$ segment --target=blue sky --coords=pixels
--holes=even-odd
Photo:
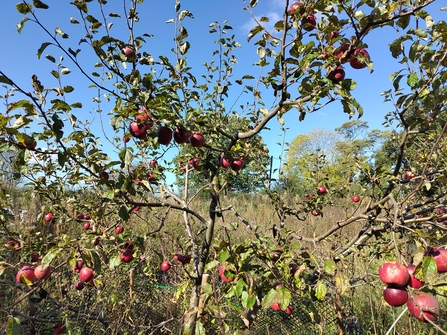
[[[214,42],[215,36],[208,33],[208,25],[214,21],[221,22],[227,20],[242,47],[234,52],[239,62],[235,67],[234,78],[240,77],[247,71],[256,76],[256,70],[250,65],[258,60],[253,43],[255,39],[248,43],[246,37],[248,33],[255,25],[249,13],[243,10],[244,4],[242,0],[219,1],[211,0],[183,0],[181,9],[189,9],[193,14],[195,19],[187,19],[184,24],[188,30],[191,47],[187,63],[195,69],[196,76],[204,72],[201,63],[210,60],[212,51],[216,48]],[[17,1],[2,1],[0,5],[0,23],[2,30],[0,42],[3,47],[0,53],[0,69],[9,75],[27,90],[31,90],[30,78],[35,73],[46,87],[56,86],[57,82],[49,73],[55,66],[42,56],[39,61],[35,55],[42,42],[50,40],[33,22],[26,22],[21,35],[18,34],[16,24],[24,17],[14,9]],[[364,114],[361,119],[368,122],[371,128],[380,128],[385,114],[391,110],[393,106],[384,104],[380,93],[390,88],[389,76],[396,67],[397,62],[390,56],[388,44],[397,37],[391,27],[378,29],[363,41],[369,45],[368,51],[374,63],[374,72],[370,73],[367,69],[357,70],[345,67],[346,77],[354,79],[359,84],[353,94],[363,106]],[[140,20],[137,25],[136,34],[148,33],[154,35],[143,48],[154,56],[171,54],[169,50],[173,47],[174,25],[165,23],[168,19],[173,18],[175,0],[146,0],[138,7]],[[289,142],[298,134],[308,132],[316,128],[334,129],[349,120],[349,116],[343,112],[340,104],[334,103],[313,114],[307,115],[304,122],[298,122],[298,112],[292,111],[285,115],[287,131],[285,139]],[[50,10],[38,10],[37,14],[47,28],[52,32],[57,26],[70,35],[70,39],[63,40],[65,45],[77,50],[77,42],[84,32],[82,25],[71,25],[68,19],[72,16],[79,20],[79,14],[69,1],[55,0],[46,0]],[[77,113],[77,117],[98,122],[97,104],[91,102],[96,91],[87,88],[90,83],[84,79],[68,60],[63,63],[73,72],[62,79],[65,85],[69,84],[77,88],[71,96],[74,101],[80,100],[85,107]],[[285,0],[260,0],[254,11],[255,17],[268,16],[273,23],[281,18]],[[283,141],[278,135],[281,129],[274,120],[270,130],[262,133],[273,157],[278,158],[281,148],[275,143]],[[111,0],[106,8],[123,16],[122,0]],[[445,12],[440,12],[441,3],[433,4],[430,8],[435,21],[445,17]],[[51,54],[57,59],[63,54],[54,48],[49,47],[42,55]],[[90,65],[93,61],[87,53],[81,52],[78,58],[84,63]],[[111,32],[119,35],[126,32],[117,22]],[[100,106],[106,114],[113,106],[104,103]],[[268,107],[272,93],[263,93]],[[225,105],[230,106],[235,102],[231,95]],[[121,37],[126,40],[126,34]],[[117,151],[110,145],[111,150]],[[97,125],[98,132],[102,132]]]

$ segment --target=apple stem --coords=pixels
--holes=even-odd
[[[393,323],[385,335],[389,335],[397,323],[403,315],[407,312],[408,308],[409,307],[405,307],[405,308]]]

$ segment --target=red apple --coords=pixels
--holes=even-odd
[[[409,276],[408,286],[409,286],[412,288],[417,289],[421,288],[424,284],[425,283],[414,276],[414,271],[416,267],[415,265],[407,265],[407,269],[409,273],[410,278]]]
[[[356,195],[352,197],[352,201],[356,203],[360,201],[360,197],[357,195]]]
[[[169,270],[171,268],[171,264],[167,261],[163,261],[161,265],[161,270],[165,272]]]
[[[94,246],[98,246],[100,244],[101,240],[102,239],[98,236],[94,238],[93,243]]]
[[[174,136],[174,141],[179,144],[181,144],[185,143],[189,140],[190,134],[188,131],[182,128],[176,128],[174,131],[173,138]]]
[[[142,208],[140,206],[136,206],[135,208],[134,206],[134,211],[138,211]]]
[[[338,66],[335,70],[332,71],[328,74],[328,78],[333,81],[333,82],[338,83],[342,82],[345,78],[345,72],[342,66]]]
[[[285,309],[285,313],[288,315],[291,315],[293,311],[293,309],[294,309],[292,305],[290,305]]]
[[[44,216],[44,220],[47,222],[51,221],[53,217],[53,214],[52,213],[48,213]]]
[[[92,281],[94,277],[94,274],[92,269],[88,267],[84,267],[80,270],[79,275],[80,280],[84,282],[85,283]]]
[[[83,228],[85,230],[89,230],[91,226],[89,222],[85,222],[87,223],[84,223]]]
[[[303,29],[309,32],[315,29],[316,25],[316,20],[314,15],[309,15],[305,18],[303,18],[301,22]]]
[[[130,140],[131,139],[127,136],[125,134],[122,138],[122,141],[126,143],[128,143]]]
[[[134,57],[135,55],[135,51],[132,46],[125,46],[122,50],[123,54],[129,57]]]
[[[230,168],[234,171],[240,171],[244,166],[244,162],[242,158],[238,158],[230,161]]]
[[[421,294],[416,294],[408,299],[407,304],[408,309],[411,315],[412,315],[416,318],[421,321],[426,322],[424,315],[428,319],[432,321],[436,321],[438,317],[440,312],[439,305],[435,298],[431,294],[427,293],[419,293]]]
[[[407,302],[408,298],[408,294],[407,290],[403,287],[401,287],[393,285],[389,285],[384,289],[383,294],[384,300],[390,305],[394,307],[402,306],[403,305]]]
[[[51,273],[52,270],[50,266],[48,266],[44,268],[42,264],[36,267],[34,271],[35,278],[40,279],[38,280],[43,280],[49,277]]]
[[[348,43],[344,43],[334,51],[334,53],[341,63],[343,64],[349,61],[349,55],[346,54],[350,47],[350,44]]]
[[[33,262],[37,262],[39,259],[40,255],[37,253],[33,253],[29,256],[31,257],[31,261]]]
[[[227,168],[230,166],[230,160],[228,160],[226,156],[221,156],[220,159],[220,165],[221,167],[226,169]]]
[[[30,266],[26,265],[27,266],[24,266],[17,272],[16,277],[16,281],[19,283],[25,284],[27,285],[31,285],[35,278],[34,268]]]
[[[319,186],[317,190],[317,193],[320,194],[324,194],[328,191],[327,190],[325,186]]]
[[[84,214],[80,213],[78,215],[77,213],[76,219],[79,220],[84,220],[85,218]]]
[[[437,267],[438,273],[442,273],[447,272],[447,251],[445,248],[441,247],[436,247],[438,248],[434,248],[432,255],[436,263]]]
[[[14,246],[15,251],[16,250],[19,250],[21,247],[22,246],[18,243],[17,242]]]
[[[84,217],[85,220],[90,220],[91,218],[92,217],[88,214],[85,214]]]
[[[228,270],[226,270],[226,266],[224,265],[222,265],[219,270],[219,275],[223,282],[227,283],[231,283],[235,278],[234,273]],[[230,277],[227,277],[226,272],[229,273],[230,273],[234,276]]]
[[[109,180],[109,174],[105,171],[103,171],[99,173],[99,177],[105,180]]]
[[[30,150],[34,150],[36,148],[37,144],[37,143],[34,139],[30,138],[27,141],[19,142],[22,146]]]
[[[63,334],[66,330],[65,326],[60,322],[58,322],[53,328],[54,333],[57,334]]]
[[[276,311],[281,311],[281,307],[280,307],[279,303],[273,303],[271,306],[272,309]]]
[[[157,160],[156,160],[153,159],[149,161],[149,165],[153,168],[157,168],[158,167],[158,163]]]
[[[5,242],[5,247],[9,248],[13,248],[16,243],[16,241],[12,239],[10,239]]]
[[[116,234],[120,234],[123,233],[124,229],[124,227],[122,226],[117,226],[115,229]]]
[[[330,40],[331,40],[338,37],[339,35],[339,31],[337,30],[333,31],[330,33]]]
[[[296,16],[303,15],[305,11],[304,4],[299,2],[295,2],[291,4],[288,11],[291,16]]]
[[[367,66],[367,62],[366,62],[362,59],[360,59],[359,55],[361,55],[369,61],[369,56],[368,52],[364,49],[360,48],[361,49],[356,49],[351,56],[349,61],[352,68],[357,69],[361,69],[366,67]]]
[[[172,136],[172,129],[166,126],[160,126],[157,131],[158,143],[163,145],[167,145],[171,142]]]
[[[136,121],[134,121],[130,123],[129,127],[129,131],[132,136],[137,138],[143,140],[147,139],[147,134],[148,126],[144,123],[140,123]]]
[[[410,277],[406,266],[402,264],[395,261],[387,261],[379,267],[379,274],[380,278],[384,283],[388,284],[392,284],[403,287],[408,283]]]
[[[134,259],[133,252],[134,254],[134,250],[130,249],[125,249],[120,255],[120,260],[127,263],[132,261]]]
[[[314,216],[319,216],[320,214],[321,213],[317,210],[315,209],[311,211],[311,214]]]
[[[190,164],[192,165],[194,169],[199,170],[201,167],[200,163],[200,159],[196,157],[197,158],[194,158],[190,160]]]
[[[204,138],[202,134],[200,133],[192,133],[190,137],[189,136],[189,141],[191,145],[191,146],[196,147],[198,148],[203,146],[204,144]]]
[[[407,170],[409,171],[405,171],[404,174],[404,179],[409,180],[413,179],[416,175],[411,171]]]
[[[79,273],[82,268],[83,268],[84,264],[84,262],[79,260],[77,261],[76,261],[74,270],[73,271],[77,273]]]
[[[157,183],[157,179],[154,173],[152,172],[150,172],[148,176],[148,179],[150,183]]]
[[[78,290],[82,290],[84,287],[84,283],[83,281],[79,281],[75,283],[75,288]]]

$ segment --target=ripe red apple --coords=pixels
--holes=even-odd
[[[189,138],[189,141],[191,145],[191,146],[196,147],[198,148],[203,146],[204,144],[204,138],[202,134],[200,133],[195,132],[194,134],[193,132]]]
[[[136,206],[135,208],[134,206],[134,211],[138,211],[142,208],[140,206]]]
[[[234,275],[235,274],[228,270],[226,270],[226,265],[222,265],[219,270],[219,275],[223,282],[227,283],[231,283],[235,279]],[[233,276],[231,277],[227,277],[225,272],[233,274]]]
[[[240,171],[244,166],[244,162],[242,158],[238,158],[236,159],[232,159],[230,162],[230,168],[234,171]]]
[[[61,323],[63,322],[58,322],[53,328],[54,333],[57,334],[63,334],[66,330],[65,326]]]
[[[345,78],[345,72],[342,66],[338,66],[335,70],[332,71],[328,74],[328,78],[333,81],[333,82],[338,83],[342,82]]]
[[[128,143],[130,140],[131,139],[127,136],[125,134],[122,138],[122,141],[126,143]]]
[[[94,246],[98,246],[100,244],[101,240],[102,239],[98,236],[93,239],[93,244]]]
[[[314,216],[319,216],[320,212],[317,210],[315,209],[311,211],[311,214]]]
[[[52,213],[48,213],[44,216],[44,220],[47,222],[51,221],[53,217],[53,214]]]
[[[84,264],[84,262],[79,260],[80,261],[76,261],[75,266],[76,267],[72,270],[76,273],[79,273],[82,268],[83,268]]]
[[[40,255],[37,253],[33,253],[29,256],[31,257],[31,261],[33,262],[37,262],[39,259]]]
[[[94,274],[92,269],[88,267],[84,267],[80,270],[79,275],[80,280],[84,282],[84,283],[92,281],[94,277]]]
[[[436,263],[437,267],[438,273],[442,273],[447,272],[447,251],[445,248],[441,247],[436,247],[438,248],[434,248],[432,255]]]
[[[283,252],[283,250],[281,249],[274,249],[276,250],[272,250],[269,255],[271,260],[274,262],[278,261],[281,256]]]
[[[273,303],[271,306],[272,309],[276,311],[281,311],[281,307],[280,307],[279,303]]]
[[[417,289],[421,288],[424,284],[425,283],[414,276],[414,271],[416,267],[415,265],[407,265],[407,269],[409,273],[410,278],[409,276],[408,286],[409,286],[412,288]]]
[[[41,264],[37,266],[34,271],[35,278],[40,279],[38,280],[43,280],[49,277],[51,273],[52,270],[50,266],[48,266],[44,268],[42,264]]]
[[[403,305],[407,302],[408,298],[408,294],[407,290],[403,287],[393,285],[389,285],[384,289],[383,294],[384,300],[390,305],[394,307],[402,306]]]
[[[157,168],[158,166],[158,162],[155,160],[153,159],[149,161],[149,165],[153,168]]]
[[[140,123],[136,121],[134,121],[130,123],[129,127],[129,131],[132,136],[137,138],[143,140],[147,139],[147,134],[148,126],[144,123]]]
[[[230,160],[228,160],[226,156],[221,156],[220,159],[220,165],[221,167],[226,169],[227,168],[230,166]]]
[[[5,247],[9,248],[13,248],[16,243],[16,241],[12,239],[10,239],[5,242]]]
[[[441,207],[438,207],[435,209],[435,213],[438,215],[442,215],[446,213],[446,210],[444,206],[439,206]]]
[[[85,214],[84,217],[85,220],[90,220],[91,218],[92,217],[88,214]]]
[[[360,197],[357,195],[356,195],[352,197],[352,201],[356,203],[360,201]]]
[[[75,288],[78,290],[82,290],[84,287],[84,283],[83,281],[79,281],[75,283]]]
[[[328,191],[327,190],[325,186],[319,186],[317,190],[317,193],[320,194],[324,194]]]
[[[428,319],[432,321],[436,321],[438,317],[440,312],[439,305],[435,298],[431,294],[427,293],[419,293],[421,294],[416,294],[408,299],[407,304],[408,309],[411,315],[412,315],[416,318],[421,321],[426,322],[424,315]]]
[[[304,14],[305,11],[304,4],[299,2],[295,2],[291,4],[289,8],[289,14],[292,16],[298,16]]]
[[[346,54],[346,53],[350,47],[350,44],[348,43],[344,43],[334,51],[334,53],[339,60],[341,64],[343,64],[349,61],[349,55]]]
[[[34,280],[35,279],[34,268],[28,265],[27,265],[25,266],[24,266],[17,272],[16,277],[16,281],[23,284],[30,285]]]
[[[85,230],[89,230],[91,226],[89,222],[85,222],[87,223],[84,223],[83,228]]]
[[[308,15],[307,17],[302,19],[301,23],[303,27],[303,29],[309,32],[315,29],[316,25],[316,20],[314,15]]]
[[[135,51],[132,46],[125,46],[122,50],[123,54],[129,57],[134,57],[135,55]]]
[[[116,234],[120,234],[123,233],[124,229],[124,227],[122,226],[117,226],[115,229]]]
[[[190,164],[192,165],[194,169],[199,170],[201,167],[200,163],[200,159],[196,157],[197,158],[194,158],[190,160]]]
[[[402,264],[395,261],[387,261],[379,267],[379,274],[380,278],[384,283],[388,284],[392,284],[403,287],[408,284],[409,278],[409,274],[406,266]]]
[[[165,272],[169,270],[171,268],[171,264],[167,261],[163,261],[161,265],[161,270]]]
[[[339,35],[339,31],[337,30],[333,31],[330,33],[330,40],[331,40],[338,37]]]
[[[368,65],[367,64],[364,60],[360,59],[359,55],[361,55],[368,60],[369,60],[369,56],[368,52],[364,49],[360,48],[361,49],[356,49],[351,56],[349,61],[352,68],[357,69],[361,69],[366,67]]]
[[[172,129],[168,127],[164,126],[160,126],[157,131],[158,143],[163,145],[167,145],[171,142],[172,136]]]
[[[285,313],[288,315],[291,315],[293,311],[293,309],[294,309],[292,305],[290,305],[285,309]]]
[[[84,214],[83,213],[79,213],[78,215],[77,213],[76,219],[79,220],[84,220],[85,218]]]
[[[120,260],[127,263],[132,261],[134,259],[133,252],[134,254],[134,250],[130,249],[125,249],[120,255]]]
[[[413,179],[416,175],[411,171],[407,170],[409,171],[405,171],[404,174],[404,179],[409,180]]]
[[[149,171],[148,180],[151,183],[157,183],[157,179],[154,173],[151,171],[150,173]]]
[[[105,171],[103,171],[99,173],[99,177],[105,180],[109,180],[109,174]]]
[[[174,141],[179,144],[181,144],[185,143],[189,140],[190,134],[186,129],[180,128],[176,128],[174,131],[173,138],[174,136]]]

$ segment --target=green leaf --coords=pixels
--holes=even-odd
[[[30,13],[32,9],[31,6],[32,5],[21,3],[20,3],[16,5],[16,8],[19,12],[20,13],[25,15],[26,14]]]
[[[39,0],[33,0],[33,3],[36,8],[43,9],[48,9],[49,7],[48,5]]]
[[[254,27],[250,32],[248,35],[247,40],[248,42],[257,34],[262,31],[262,27],[258,25],[259,26]]]
[[[436,262],[432,256],[424,256],[423,259],[421,267],[423,281],[427,283],[431,283],[432,282],[436,279],[438,271]],[[415,275],[417,275],[417,270],[416,268]]]
[[[417,74],[415,73],[411,73],[407,78],[407,83],[411,88],[415,88],[417,85],[419,80]]]
[[[250,5],[252,8],[256,7],[256,6],[258,2],[258,0],[250,0]]]
[[[127,209],[124,205],[120,207],[119,212],[119,216],[122,220],[127,221],[128,221],[130,217]]]
[[[70,37],[68,36],[70,35],[68,35],[62,31],[58,26],[56,29],[55,27],[55,33],[59,35],[63,38],[65,39]]]
[[[335,274],[335,261],[332,259],[328,259],[330,260],[326,260],[324,264],[324,269],[328,274],[333,275]]]
[[[47,42],[44,43],[42,43],[41,47],[38,49],[37,54],[38,59],[40,59],[41,55],[46,48],[53,43]]]
[[[109,266],[110,270],[113,270],[119,266],[120,266],[121,262],[119,255],[114,255],[116,256],[112,256],[109,260]]]
[[[335,278],[336,287],[341,296],[342,295],[349,291],[350,287],[349,279],[343,274],[337,274]]]
[[[8,335],[18,335],[22,334],[20,324],[20,319],[16,317],[11,317],[13,316],[9,317],[6,328],[7,334]]]
[[[18,33],[20,34],[24,26],[24,23],[30,19],[27,17],[23,19],[16,25],[17,27]]]
[[[60,251],[59,249],[50,249],[50,250],[42,259],[42,266],[45,268],[50,265],[50,264],[54,258],[55,258],[59,255]]]
[[[315,289],[315,297],[319,300],[323,300],[327,293],[327,289],[323,282],[320,281],[316,284]]]
[[[187,41],[185,42],[180,45],[180,53],[181,55],[185,55],[188,51],[190,47],[190,43]]]
[[[220,251],[218,255],[218,260],[220,263],[224,263],[230,256],[230,254],[228,250],[224,249]]]
[[[0,83],[4,83],[10,85],[14,84],[11,82],[13,81],[10,81],[7,77],[3,76],[0,76]]]

